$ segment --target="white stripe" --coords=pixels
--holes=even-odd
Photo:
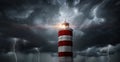
[[[72,36],[67,35],[63,35],[58,37],[58,41],[62,41],[66,40],[67,41],[71,41],[72,40]]]
[[[70,28],[64,28],[66,29],[60,29],[59,31],[63,30],[67,30],[74,31]]]
[[[72,62],[73,60],[73,58],[71,57],[59,57],[59,62]]]
[[[58,48],[58,52],[72,52],[72,47],[70,46],[59,46]]]

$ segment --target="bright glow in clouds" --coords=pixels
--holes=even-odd
[[[78,29],[82,29],[90,27],[92,24],[96,25],[100,25],[100,24],[105,22],[105,19],[103,18],[99,18],[97,15],[98,11],[99,13],[98,8],[99,10],[102,3],[97,5],[92,8],[88,15],[89,15],[93,18],[91,19],[84,16],[84,12],[78,8],[76,7],[69,7],[68,4],[65,3],[62,5],[61,6],[59,9],[58,14],[54,14],[56,15],[54,16],[50,19],[48,16],[47,20],[48,19],[52,21],[48,21],[46,24],[42,25],[43,27],[47,29],[51,28],[54,29],[58,28],[58,29],[62,26],[59,24],[66,20],[66,22],[67,20],[69,24],[70,22],[70,24],[73,29],[77,28]],[[35,25],[39,26],[40,25],[44,23],[41,23],[45,20],[38,18],[39,19],[35,19],[35,23],[34,21]],[[84,9],[87,7],[85,6],[84,8],[84,6],[80,9]],[[80,22],[82,23],[79,24],[75,24],[79,22]],[[80,18],[79,19],[79,20],[76,19]],[[84,18],[86,19],[83,19]]]
[[[75,26],[72,22],[76,19],[75,18],[83,14],[82,12],[79,12],[78,8],[74,7],[75,8],[70,8],[65,2],[60,8],[58,12],[58,14],[54,15],[58,17],[56,17],[50,18],[53,20],[50,22],[53,22],[48,24],[48,22],[46,25],[45,23],[43,27],[46,28],[50,29],[48,28],[57,29],[64,28],[63,24],[62,26],[61,24],[66,20],[69,24],[70,22],[70,27],[73,28],[75,28]],[[42,20],[40,19],[35,19],[35,22],[34,23],[38,26],[42,24]]]
[[[98,9],[100,9],[100,6],[104,3],[100,3],[102,4],[99,4],[93,7],[89,13],[91,13],[87,15],[89,15],[93,18],[91,19],[84,17],[87,19],[83,20],[82,21],[83,18],[82,17],[84,16],[84,12],[81,11],[83,10],[80,10],[76,7],[74,7],[70,8],[67,4],[63,4],[60,8],[59,13],[60,15],[57,20],[62,21],[66,20],[69,21],[70,24],[75,26],[71,28],[75,29],[73,28],[82,29],[90,27],[94,22],[95,25],[99,25],[105,22],[105,19],[103,18],[99,18],[97,15],[98,11],[99,13]],[[81,25],[76,25],[75,23],[79,22],[77,21],[81,21],[81,24],[80,22]],[[75,19],[77,18],[81,18],[82,19],[77,20]],[[85,9],[86,7],[86,6],[82,8],[81,9]],[[59,22],[58,21],[58,23],[59,23]]]
[[[76,19],[74,18],[76,17],[81,14],[78,12],[78,8],[73,7],[75,8],[69,8],[67,4],[63,4],[60,8],[59,12],[60,16],[58,18],[59,21],[69,20],[67,21],[72,20]]]
[[[102,4],[103,5],[107,3],[105,2],[103,2],[99,4],[95,5],[91,8],[90,7],[89,9],[90,5],[88,2],[87,4],[85,3],[84,5],[80,6],[80,9],[78,6],[74,6],[70,7],[68,6],[68,2],[65,1],[67,0],[59,0],[58,2],[60,5],[59,9],[54,11],[54,10],[43,9],[43,11],[47,11],[44,13],[45,12],[38,14],[40,15],[35,16],[33,20],[34,20],[33,24],[34,24],[35,29],[32,29],[34,32],[38,34],[39,33],[39,29],[47,29],[44,31],[47,35],[51,35],[55,33],[56,31],[57,30],[58,30],[64,27],[65,26],[60,25],[66,20],[69,23],[71,28],[74,30],[75,34],[75,35],[79,35],[81,36],[85,34],[85,33],[80,30],[85,29],[86,29],[92,26],[95,26],[103,24],[105,22],[105,18],[100,17],[99,18],[97,13],[100,12]],[[80,4],[80,0],[78,0],[79,2]],[[73,2],[78,1],[76,0]],[[89,12],[87,11],[88,9],[89,11]],[[76,5],[78,4],[77,2]]]

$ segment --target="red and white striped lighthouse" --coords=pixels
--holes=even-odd
[[[72,37],[73,33],[72,32],[73,30],[69,27],[69,23],[65,22],[61,25],[63,25],[63,27],[60,31],[59,29],[58,36],[58,56],[59,62],[73,62],[73,58],[72,45]]]

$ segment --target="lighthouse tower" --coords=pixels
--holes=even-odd
[[[72,32],[73,30],[69,27],[69,23],[67,23],[66,21],[62,24],[63,28],[59,30],[58,35],[58,56],[59,62],[73,62],[73,58],[72,45],[72,37],[73,33]]]

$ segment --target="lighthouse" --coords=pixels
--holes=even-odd
[[[66,22],[62,23],[62,27],[58,32],[58,58],[59,62],[73,62],[73,58],[72,45],[72,40],[73,32],[72,34],[73,30],[69,27],[69,23],[65,21]]]

